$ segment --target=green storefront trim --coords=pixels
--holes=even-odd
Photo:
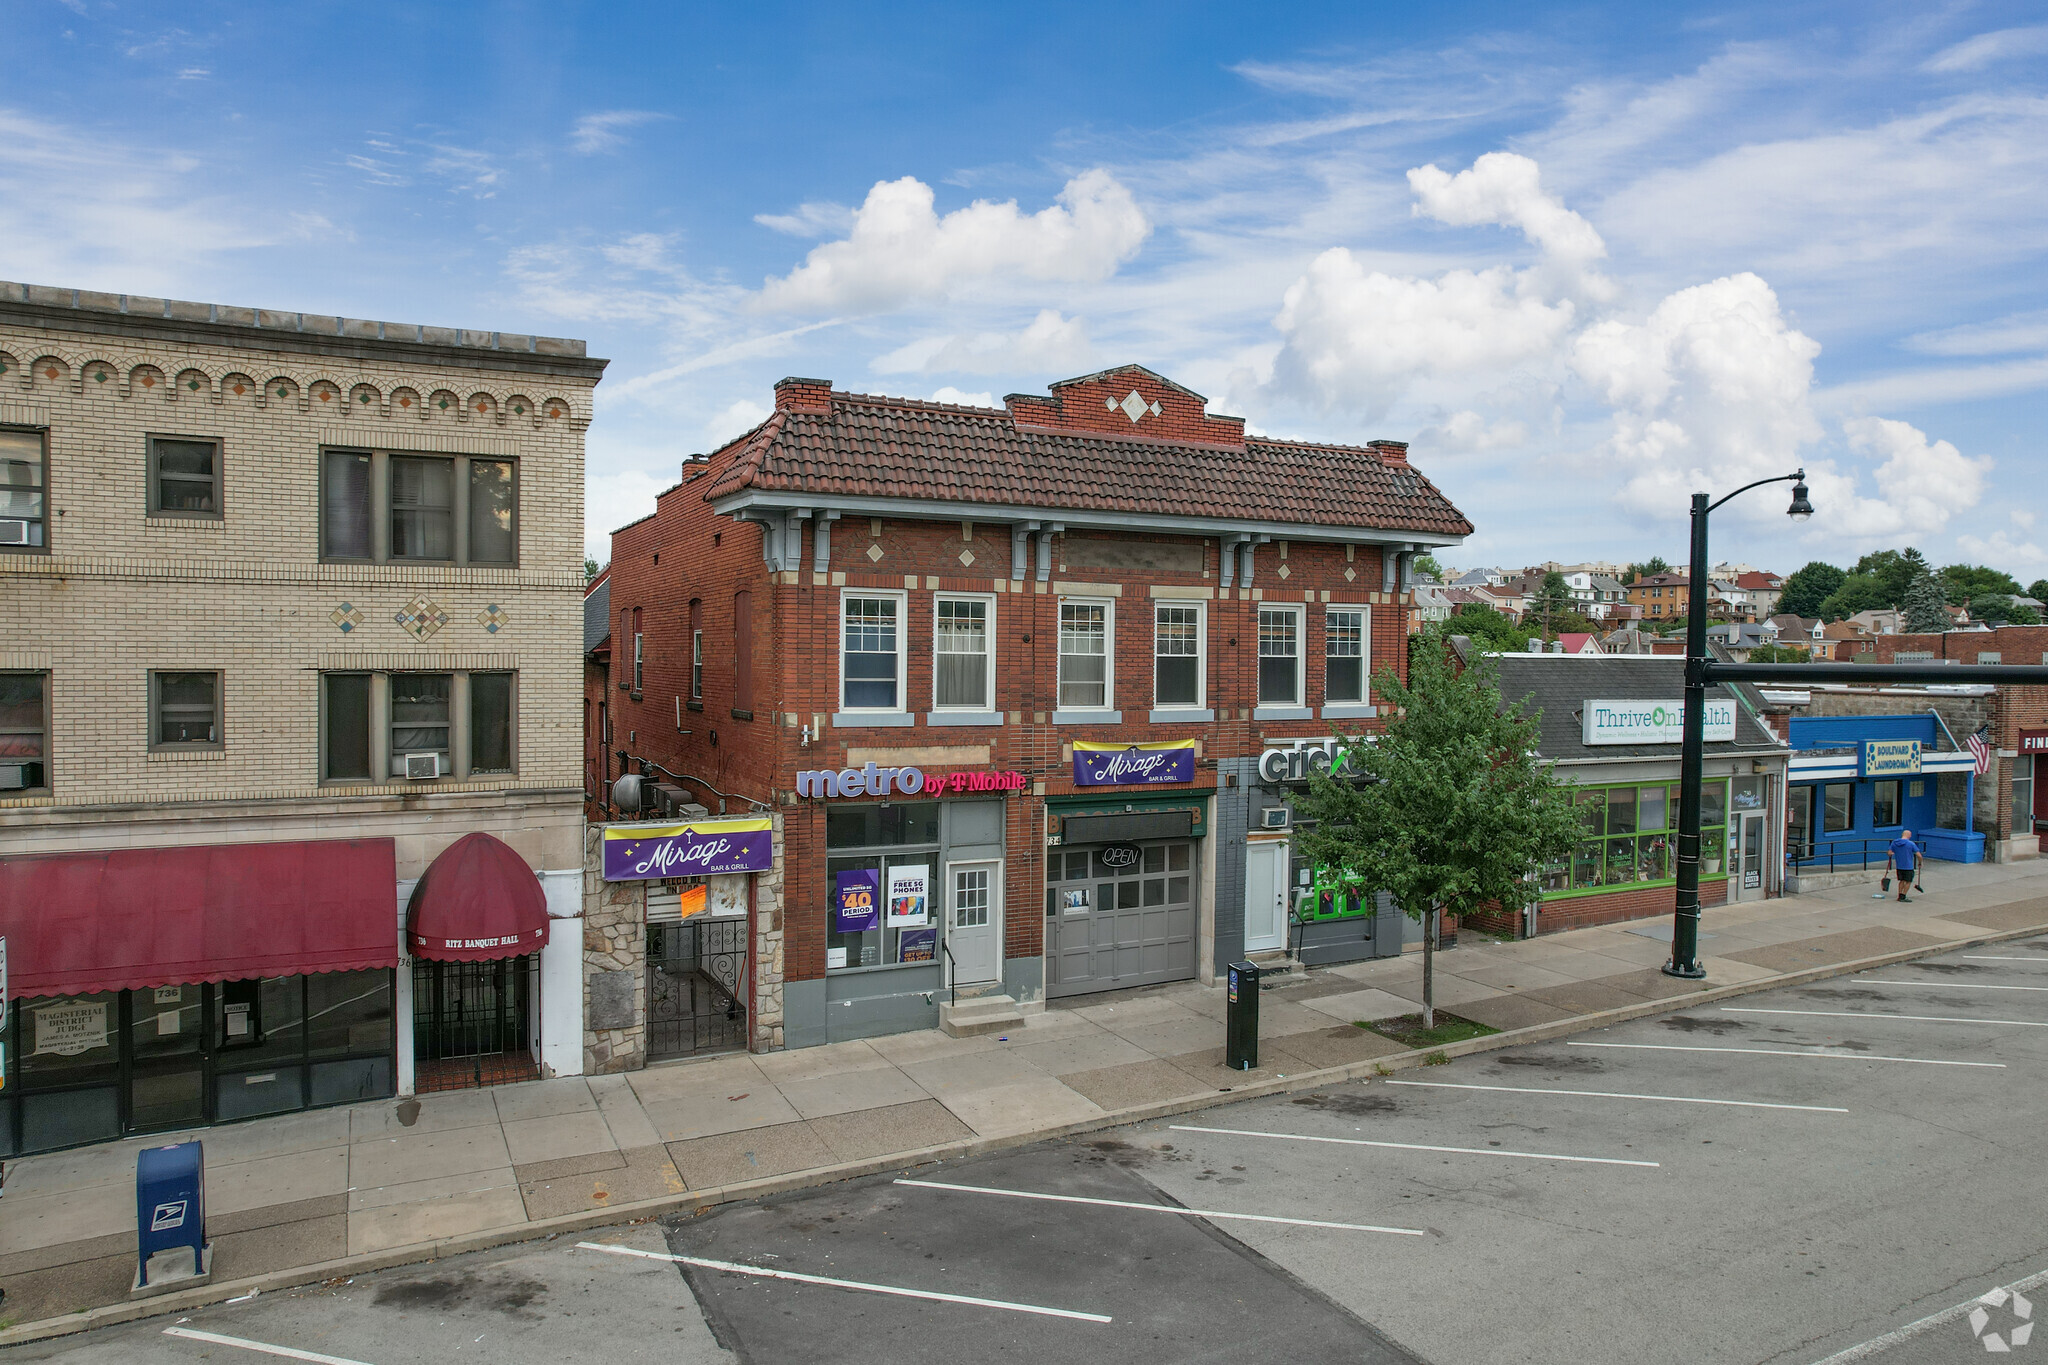
[[[1655,881],[1645,881],[1607,886],[1543,893],[1542,900],[1546,902],[1622,893],[1643,889],[1671,888],[1676,886],[1675,878]],[[1701,874],[1700,885],[1728,881],[1728,874],[1724,872],[1717,874]]]
[[[1045,802],[1049,817],[1063,818],[1078,815],[1113,815],[1144,812],[1188,810],[1193,816],[1192,837],[1205,837],[1207,799],[1216,793],[1212,787],[1178,791],[1171,795],[1149,796],[1107,796],[1085,795],[1047,796]]]
[[[1576,867],[1578,848],[1587,843],[1601,844],[1603,861],[1607,843],[1663,836],[1671,842],[1670,856],[1675,860],[1677,833],[1675,825],[1677,819],[1676,780],[1666,779],[1647,781],[1573,784],[1571,788],[1575,806],[1588,794],[1623,789],[1637,790],[1663,788],[1674,794],[1666,802],[1666,825],[1653,829],[1636,829],[1623,834],[1583,836],[1566,860],[1567,872]],[[1540,892],[1541,902],[1546,902],[1677,886],[1675,876]],[[1709,790],[1718,789],[1721,796],[1721,820],[1701,829],[1702,855],[1710,848],[1719,850],[1724,868],[1727,860],[1725,845],[1728,812],[1729,778],[1712,778],[1703,785]],[[1727,881],[1730,874],[1726,870],[1710,873],[1702,870],[1700,884]]]

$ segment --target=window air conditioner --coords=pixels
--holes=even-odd
[[[1284,829],[1289,827],[1291,809],[1284,807],[1270,807],[1262,809],[1262,826],[1267,829]]]
[[[438,778],[441,774],[439,752],[425,752],[404,754],[405,775],[408,780],[425,780]]]
[[[0,764],[0,791],[21,790],[27,787],[27,766],[19,763]]]
[[[27,520],[15,518],[0,518],[0,545],[11,545],[24,546],[29,544],[29,532],[30,524]]]

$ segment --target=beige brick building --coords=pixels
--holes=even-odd
[[[271,1036],[301,1032],[299,1102],[349,1098],[348,1087],[412,1090],[415,1054],[450,1052],[451,1038],[413,1038],[412,1015],[434,1011],[556,1072],[581,1070],[581,679],[583,442],[603,365],[577,341],[373,322],[0,283],[0,930],[9,934],[15,997],[35,997],[10,1012],[0,1153],[233,1116],[246,1110],[228,1030],[255,1028],[264,1073],[290,1050]],[[291,988],[267,986],[369,951],[361,944],[321,957],[320,928],[349,912],[210,874],[182,893],[174,852],[257,845],[356,850],[391,877],[378,891],[391,943],[384,1000],[387,1066],[322,1067],[317,1021],[286,1026]],[[554,924],[545,950],[418,979],[435,1000],[412,1001],[413,963],[397,961],[407,896],[440,853],[475,831],[496,836],[536,875]],[[150,947],[164,967],[93,965],[142,951],[108,942],[111,904],[185,895],[148,913],[146,932],[203,941]],[[366,1005],[322,1007],[302,986],[299,1009],[361,1014],[342,1053],[375,1056],[374,982],[364,975]],[[236,953],[234,926],[250,918],[294,922],[271,957]],[[263,878],[280,888],[294,875],[273,861]]]

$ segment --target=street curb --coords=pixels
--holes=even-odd
[[[1176,1116],[1237,1101],[1289,1094],[1423,1065],[1432,1057],[1452,1058],[1530,1044],[1732,998],[1809,983],[1950,952],[2048,932],[2048,922],[2020,929],[2006,930],[1637,1003],[1425,1049],[1416,1049],[1199,1095],[1132,1106],[1064,1124],[945,1143],[877,1157],[612,1206],[221,1282],[132,1303],[119,1303],[0,1329],[0,1348],[191,1310],[238,1298],[516,1244],[650,1220],[668,1214],[700,1211],[725,1203],[793,1192],[900,1169],[985,1155],[1035,1143]]]

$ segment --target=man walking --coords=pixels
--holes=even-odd
[[[1887,858],[1887,875],[1896,875],[1898,879],[1898,902],[1910,904],[1907,891],[1914,881],[1917,850],[1912,838],[1912,830],[1902,830],[1899,837],[1890,843]]]

